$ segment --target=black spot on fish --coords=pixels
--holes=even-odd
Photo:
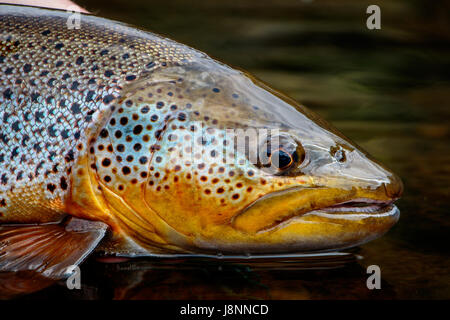
[[[178,116],[178,120],[181,121],[185,121],[187,117],[185,113],[179,113]]]
[[[11,114],[6,112],[5,112],[3,116],[3,122],[6,123],[7,123],[9,118]]]
[[[10,139],[6,137],[8,136],[4,135],[6,134],[0,133],[0,139],[4,144],[8,144],[8,143]]]
[[[40,123],[44,117],[44,113],[39,111],[36,111],[35,114],[35,121]]]
[[[16,121],[12,124],[12,128],[15,132],[19,132],[21,128],[20,127],[20,121]]]
[[[32,102],[38,102],[38,98],[40,97],[40,94],[36,92],[33,92],[30,96],[32,100]]]
[[[111,163],[110,159],[106,158],[104,160],[103,158],[102,165],[103,167],[107,167],[110,166]]]
[[[128,122],[128,118],[126,117],[122,117],[120,120],[120,124],[122,125],[126,125]]]
[[[79,82],[75,81],[74,81],[71,86],[70,89],[73,90],[77,90],[79,85]]]
[[[23,71],[26,73],[30,72],[32,70],[32,66],[29,64],[25,64],[23,68]]]
[[[46,103],[48,104],[52,104],[54,99],[54,97],[52,96],[48,96],[46,99]]]
[[[108,136],[109,135],[107,130],[106,129],[102,129],[100,133],[100,136],[103,138],[107,138]]]
[[[41,148],[40,144],[38,143],[37,143],[33,145],[33,148],[36,152],[38,154],[40,153],[42,149]]]
[[[22,142],[21,143],[23,147],[26,147],[27,145],[27,143],[30,139],[31,138],[27,135],[26,135],[22,138]]]
[[[81,113],[80,105],[77,103],[73,103],[70,109],[73,114],[77,114]]]
[[[122,168],[122,171],[125,176],[126,175],[130,174],[131,171],[129,167],[125,166]]]
[[[107,95],[103,98],[103,102],[106,104],[110,104],[109,103],[114,100],[114,96],[112,95]]]
[[[139,158],[139,162],[144,165],[145,164],[148,162],[148,158],[144,156],[143,156]]]
[[[74,160],[74,154],[73,150],[71,150],[66,154],[65,158],[66,162],[70,162]]]
[[[47,129],[49,134],[51,137],[55,137],[57,136],[57,132],[54,128],[54,125],[50,125],[52,126],[48,127],[48,129]]]
[[[46,158],[50,161],[53,161],[56,156],[56,152],[50,152],[48,157]],[[48,149],[48,146],[45,147]]]
[[[50,183],[51,184],[47,184],[47,190],[49,190],[52,194],[56,188],[56,187],[55,185]]]
[[[67,181],[66,181],[65,177],[61,177],[60,182],[60,186],[62,190],[66,190],[68,187]]]
[[[13,93],[11,89],[9,88],[7,89],[3,92],[3,97],[6,99],[11,99]]]
[[[67,139],[69,136],[70,131],[67,129],[63,129],[65,130],[61,131],[61,135],[63,139]]]
[[[11,159],[14,159],[19,153],[19,147],[17,147],[19,146],[15,147],[11,153]]]
[[[89,91],[87,92],[89,93],[87,93],[85,101],[88,102],[92,101],[93,99],[93,97],[95,93],[95,91],[91,90]]]
[[[133,129],[133,134],[137,135],[141,133],[143,129],[142,125],[136,125]]]
[[[77,58],[76,63],[77,65],[81,65],[84,61],[84,58],[81,56]]]
[[[55,86],[54,85],[55,80],[56,82],[56,78],[51,78],[47,81],[47,85],[51,87]]]

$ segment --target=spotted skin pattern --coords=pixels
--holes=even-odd
[[[113,108],[120,95],[121,87],[135,81],[145,73],[168,65],[186,63],[199,53],[188,51],[183,46],[151,34],[134,29],[85,16],[82,29],[68,30],[64,28],[67,18],[67,14],[56,11],[50,15],[42,15],[37,9],[27,9],[28,14],[20,14],[18,9],[2,6],[0,22],[0,70],[1,76],[0,92],[0,221],[34,221],[33,212],[40,211],[39,221],[57,219],[64,210],[64,198],[70,188],[70,177],[74,162],[87,144],[86,130],[97,123],[100,115]]]
[[[342,135],[310,111],[271,89],[245,73],[231,68],[187,46],[108,20],[82,14],[80,29],[67,29],[68,12],[0,5],[0,211],[0,223],[42,223],[59,221],[67,214],[85,220],[97,220],[107,224],[111,231],[110,246],[101,249],[108,253],[227,252],[252,253],[306,251],[343,248],[371,240],[387,231],[398,220],[398,210],[390,204],[402,193],[400,180],[357,148]],[[265,167],[250,154],[267,155],[266,143],[273,134],[282,142],[277,152],[289,147],[289,166],[282,169],[278,166]],[[355,214],[355,207],[344,214],[334,215],[320,210],[361,199],[379,211],[380,215]],[[248,140],[243,146],[235,143],[243,137]],[[115,245],[124,239],[133,245]]]

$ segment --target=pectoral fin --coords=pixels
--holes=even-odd
[[[69,271],[69,267],[80,264],[92,251],[103,237],[107,228],[107,224],[72,218],[69,222],[62,224],[36,225],[20,226],[0,226],[0,272],[22,271],[29,270],[38,272],[46,277],[54,279],[60,279],[68,276]]]

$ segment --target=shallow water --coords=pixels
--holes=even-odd
[[[161,34],[194,47],[233,66],[247,70],[275,88],[289,95],[318,113],[400,176],[405,184],[404,196],[398,203],[402,218],[386,236],[339,256],[259,262],[194,259],[151,260],[143,259],[105,263],[92,258],[82,266],[83,290],[69,292],[61,282],[21,298],[28,299],[56,298],[153,299],[246,299],[250,298],[273,299],[450,299],[449,212],[447,203],[450,191],[450,25],[448,1],[376,1],[382,12],[382,30],[370,31],[365,26],[365,11],[370,2],[352,0],[336,1],[267,0],[209,1],[161,0],[150,1],[120,0],[78,1],[98,15],[126,22]],[[368,290],[366,286],[366,267],[373,264],[381,266],[382,290]],[[40,290],[45,285],[27,291]]]

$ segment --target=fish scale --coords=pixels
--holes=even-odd
[[[99,111],[111,106],[120,95],[121,86],[132,83],[143,73],[157,67],[174,63],[184,63],[197,54],[186,50],[183,46],[162,38],[118,24],[111,25],[107,20],[94,20],[88,16],[83,16],[82,28],[70,30],[65,27],[68,14],[56,11],[44,16],[37,9],[32,19],[33,9],[27,15],[21,14],[20,10],[2,7],[0,23],[0,71],[2,75],[0,101],[1,106],[0,113],[0,220],[30,221],[33,210],[48,209],[50,221],[56,218],[64,211],[63,201],[70,187],[70,170],[87,140],[85,133],[89,127],[97,125]],[[38,204],[28,203],[26,208],[18,208],[16,199],[25,189],[34,191],[29,195],[29,199],[39,199]]]

